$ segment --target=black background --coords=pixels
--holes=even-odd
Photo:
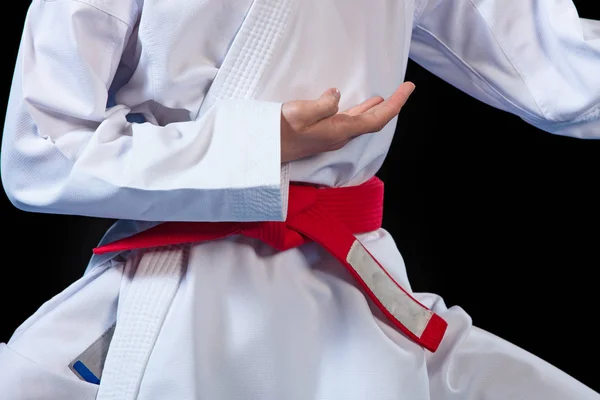
[[[600,141],[581,140],[557,136],[537,130],[513,116],[485,105],[465,95],[411,62],[406,79],[416,82],[417,88],[402,113],[391,150],[379,175],[386,182],[385,227],[392,233],[405,259],[414,290],[438,293],[444,297],[447,305],[459,305],[468,311],[477,325],[523,347],[560,368],[600,392],[600,332],[595,325],[598,321],[598,290],[600,199],[598,193]],[[2,193],[0,204],[3,220],[2,256],[0,275],[0,341],[7,341],[16,327],[45,301],[81,276],[93,248],[112,220],[25,213],[14,208]],[[10,25],[3,38],[4,75],[0,80],[3,111],[7,100],[14,62],[28,2],[13,2],[4,22]],[[600,8],[591,1],[576,2],[582,17],[600,19]]]

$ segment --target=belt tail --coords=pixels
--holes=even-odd
[[[326,212],[322,212],[317,208],[313,208],[287,222],[288,226],[320,244],[339,260],[346,267],[370,298],[390,320],[394,326],[420,345],[430,351],[435,352],[439,346],[447,328],[447,322],[415,299],[391,277],[385,269],[368,251],[343,224],[329,217]]]

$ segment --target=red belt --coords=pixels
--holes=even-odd
[[[336,188],[320,188],[291,184],[289,190],[288,215],[286,222],[169,222],[118,241],[94,249],[95,254],[184,243],[214,240],[237,234],[258,239],[281,251],[293,248],[311,241],[317,242],[339,260],[355,278],[371,299],[399,330],[430,351],[436,351],[448,325],[443,319],[420,303],[398,284],[356,238],[353,234],[373,231],[381,227],[383,211],[383,183],[376,177],[359,186]]]

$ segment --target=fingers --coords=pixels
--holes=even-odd
[[[404,82],[389,98],[382,103],[372,109],[371,112],[376,113],[393,113],[395,117],[397,115],[405,104],[415,88],[415,85],[411,82]]]
[[[336,114],[339,110],[339,101],[341,96],[339,90],[335,89],[329,89],[322,94],[317,100],[313,101],[307,102],[307,116],[311,123],[313,123],[332,116]]]
[[[399,113],[414,89],[414,84],[408,82],[403,84],[386,100],[380,97],[373,97],[349,109],[342,113],[338,113],[339,109],[340,93],[335,89],[330,89],[325,92],[316,100],[301,100],[284,103],[282,107],[281,118],[281,136],[282,160],[288,161],[328,151],[336,150],[342,147],[355,137],[367,133],[380,131]]]
[[[368,111],[368,110],[384,101],[383,97],[375,96],[355,106],[344,111],[343,113],[352,116],[358,115]]]
[[[332,122],[335,126],[335,129],[345,133],[352,137],[367,133],[377,132],[383,129],[393,118],[397,116],[416,86],[410,82],[405,82],[386,100],[373,106],[366,112],[356,115],[350,115],[345,118],[332,118]]]

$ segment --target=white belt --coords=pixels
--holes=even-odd
[[[107,355],[96,400],[136,400],[148,360],[178,288],[187,263],[188,246],[177,245],[148,250],[138,257],[134,257],[126,264],[118,302],[116,328]]]

